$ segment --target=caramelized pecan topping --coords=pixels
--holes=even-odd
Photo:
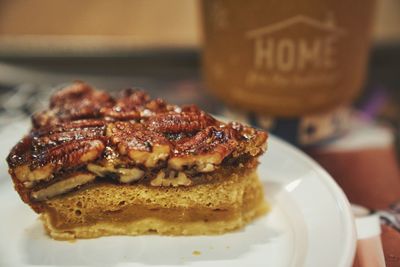
[[[98,118],[100,115],[100,109],[106,107],[111,107],[114,103],[114,101],[109,94],[101,91],[96,91],[86,84],[81,82],[76,82],[76,83],[57,92],[50,98],[50,109],[33,115],[32,120],[33,126],[37,128],[66,121],[89,118]]]
[[[42,200],[70,190],[92,181],[97,177],[102,180],[111,178],[120,183],[129,183],[145,180],[150,186],[189,186],[193,184],[194,177],[215,171],[223,165],[237,166],[238,158],[242,161],[248,160],[251,164],[241,164],[245,166],[254,166],[254,159],[264,152],[267,133],[236,123],[222,123],[193,105],[180,107],[168,104],[160,99],[151,99],[144,91],[133,89],[126,89],[116,98],[111,97],[108,93],[96,90],[80,81],[54,94],[51,98],[49,108],[32,116],[33,128],[11,151],[7,159],[12,176],[30,192],[33,199]]]
[[[45,200],[61,194],[63,194],[76,188],[86,184],[95,180],[95,175],[90,173],[75,173],[70,176],[49,186],[45,188],[32,192],[32,198],[39,201]]]
[[[186,112],[177,113],[175,112],[170,112],[166,113],[161,113],[151,117],[147,120],[146,125],[150,130],[165,133],[185,133],[196,132],[208,126],[215,124],[215,119],[208,115],[203,112],[202,113]]]
[[[148,167],[154,167],[160,161],[166,160],[168,158],[170,151],[170,143],[164,136],[156,132],[148,130],[140,124],[128,122],[116,122],[108,125],[106,134],[110,139],[112,144],[116,146],[121,155],[126,155],[137,164],[142,164]]]

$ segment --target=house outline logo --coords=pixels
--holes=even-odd
[[[307,25],[314,28],[341,35],[345,34],[345,30],[342,29],[336,26],[334,19],[330,16],[327,17],[326,21],[321,21],[302,15],[297,15],[283,21],[264,26],[257,29],[251,30],[246,33],[246,38],[256,38],[263,35],[268,34],[282,30],[288,28],[297,24],[302,24]]]
[[[336,65],[335,61],[336,47],[336,39],[346,33],[344,29],[337,27],[334,18],[329,13],[325,20],[320,21],[304,15],[297,15],[279,22],[247,31],[245,34],[246,38],[254,41],[254,52],[253,59],[255,69],[260,70],[275,71],[284,72],[301,71],[312,68],[315,69],[333,69]],[[275,35],[273,34],[300,25],[304,25],[324,32],[329,34],[308,34],[305,36],[296,36]]]

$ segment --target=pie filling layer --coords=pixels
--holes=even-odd
[[[171,234],[206,234],[221,233],[238,228],[250,220],[264,213],[267,209],[263,196],[263,189],[256,174],[253,172],[241,177],[234,175],[219,183],[207,184],[184,188],[180,187],[172,189],[148,187],[144,189],[145,185],[120,185],[104,183],[83,189],[45,202],[46,207],[43,217],[50,235],[63,239],[92,237],[94,229],[103,235],[107,234],[143,234],[148,233]],[[127,228],[132,230],[134,225],[140,225],[139,230],[135,228],[137,232],[123,233],[121,229]],[[206,193],[210,190],[218,190],[219,194],[211,195]]]

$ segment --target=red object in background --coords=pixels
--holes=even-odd
[[[308,151],[310,155],[328,171],[344,191],[351,202],[372,209],[386,209],[391,204],[400,199],[400,173],[396,158],[396,154],[393,143],[393,138],[391,130],[382,126],[372,125],[355,120],[353,121],[351,130],[345,136],[326,145]]]
[[[389,267],[400,267],[400,234],[396,230],[389,226],[383,225],[382,226],[382,233],[381,237],[385,256],[386,266]]]
[[[394,146],[394,141],[393,134],[391,130],[382,126],[367,123],[355,118],[351,124],[352,126],[349,132],[344,136],[328,144],[308,150],[308,153],[327,170],[341,187],[351,202],[356,204],[361,205],[373,210],[383,210],[388,209],[390,205],[400,200],[400,172]],[[382,241],[386,264],[387,267],[400,267],[400,232],[388,225],[382,225]],[[355,266],[360,263],[355,262]]]
[[[333,152],[325,151],[312,152],[313,157],[332,175],[344,191],[351,202],[357,204],[373,209],[385,209],[400,198],[400,176],[395,157],[395,152],[392,146],[385,148],[373,148],[354,151]]]

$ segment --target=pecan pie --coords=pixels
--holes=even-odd
[[[142,90],[129,89],[122,91],[116,99],[105,92],[96,90],[81,82],[76,82],[51,96],[49,108],[32,116],[32,129],[12,149],[7,159],[14,184],[23,201],[30,205],[34,211],[40,214],[49,235],[56,239],[90,238],[108,235],[135,235],[149,233],[176,235],[218,234],[238,228],[266,211],[262,187],[256,174],[257,158],[265,151],[267,134],[239,123],[226,123],[219,121],[193,105],[179,107],[167,103],[160,99],[152,99]]]

